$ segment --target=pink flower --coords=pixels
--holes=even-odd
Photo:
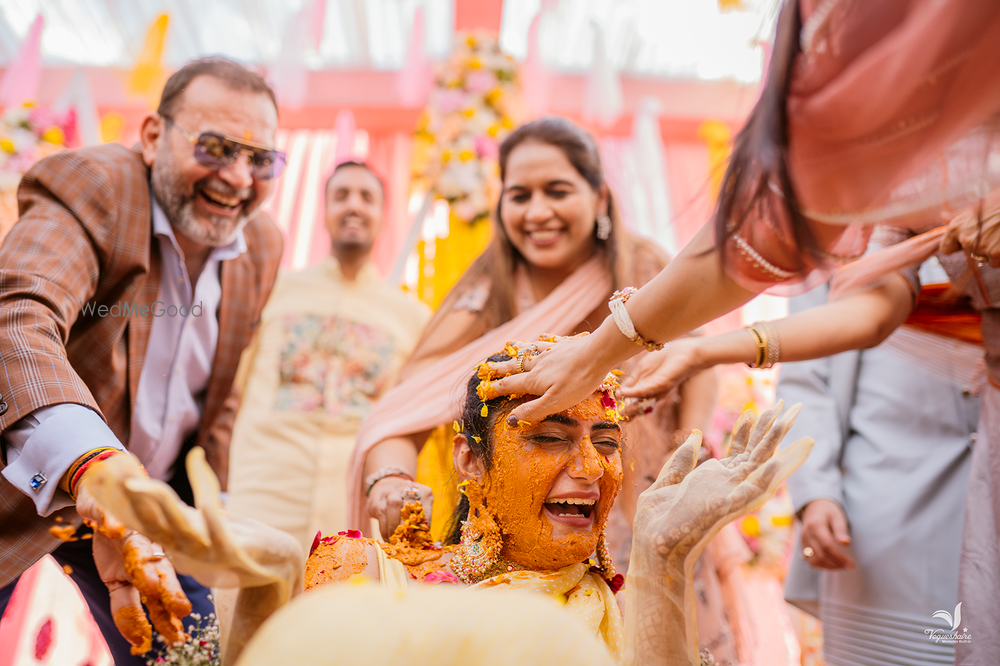
[[[436,106],[442,114],[449,114],[462,108],[466,105],[467,99],[466,94],[462,91],[458,89],[448,89],[437,92]]]
[[[309,553],[310,557],[313,553],[319,546],[321,542],[321,531],[317,531],[313,541]]]
[[[455,574],[445,571],[432,571],[423,576],[423,582],[431,584],[446,583],[456,584],[459,582]]]
[[[362,532],[358,530],[350,529],[351,530],[343,531],[339,532],[337,535],[349,537],[347,538],[359,539],[363,537]]]
[[[484,136],[476,136],[474,139],[474,147],[478,156],[483,159],[495,159],[498,157],[499,149],[497,142],[492,138]]]
[[[496,81],[496,78],[493,73],[487,70],[476,70],[467,74],[465,80],[465,88],[471,92],[477,93],[481,93],[486,91],[493,87]]]

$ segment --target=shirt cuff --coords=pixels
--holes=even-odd
[[[0,473],[9,482],[33,501],[40,516],[47,516],[57,510],[75,504],[69,494],[59,488],[59,482],[74,462],[92,449],[109,447],[124,451],[124,447],[100,416],[87,406],[66,403],[40,408],[20,420],[2,435],[9,463]]]

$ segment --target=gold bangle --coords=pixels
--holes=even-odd
[[[744,330],[748,331],[751,335],[757,348],[754,361],[746,364],[751,368],[760,368],[765,361],[767,356],[767,342],[763,334],[754,326],[747,326]]]
[[[758,321],[754,325],[760,333],[761,332],[766,342],[766,360],[762,367],[767,368],[771,368],[780,361],[780,346],[777,334],[771,322],[765,321]]]

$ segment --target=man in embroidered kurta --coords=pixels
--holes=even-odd
[[[365,164],[350,162],[339,165],[327,183],[325,194],[326,225],[332,240],[332,257],[299,273],[282,274],[263,313],[257,340],[243,356],[237,381],[245,387],[234,431],[228,509],[292,533],[308,549],[316,532],[333,533],[346,528],[346,471],[358,427],[374,401],[395,382],[396,373],[413,348],[430,314],[428,308],[393,285],[380,282],[370,261],[371,248],[383,222],[384,191],[381,181]]]

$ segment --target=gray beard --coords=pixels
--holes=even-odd
[[[195,184],[190,195],[180,192],[176,184],[174,164],[168,148],[157,151],[157,158],[152,167],[151,181],[153,194],[172,226],[189,239],[202,245],[213,247],[220,247],[228,245],[233,242],[252,216],[256,213],[256,206],[248,208],[252,201],[245,202],[241,211],[235,218],[208,214],[208,226],[196,218],[193,209],[194,198],[201,182]]]

